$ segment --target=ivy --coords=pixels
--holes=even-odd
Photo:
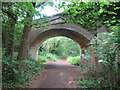
[[[83,27],[87,29],[87,30],[92,32],[93,31],[102,25],[109,26],[116,25],[118,24],[120,19],[119,16],[120,14],[118,10],[120,9],[120,5],[119,7],[120,3],[119,5],[120,2],[73,2],[67,5],[66,3],[64,3],[59,7],[63,7],[64,8],[64,12],[65,16],[64,14],[65,17],[69,17],[66,21],[66,22],[71,23],[77,23],[81,25]],[[107,22],[109,23],[106,23]]]

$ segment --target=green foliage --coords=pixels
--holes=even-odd
[[[38,60],[40,63],[45,63],[47,59],[48,58],[44,56],[40,56],[39,55]]]
[[[120,17],[118,16],[120,15],[119,10],[120,6],[120,2],[72,2],[69,4],[68,4],[64,2],[60,6],[60,8],[64,8],[63,16],[67,19],[63,20],[68,23],[76,23],[80,25],[89,31],[91,31],[94,36],[97,32],[96,29],[100,27],[102,25],[108,26],[117,25],[119,24]]]
[[[40,49],[39,55],[39,59],[42,63],[42,61],[45,62],[47,60],[51,60],[53,61],[60,60],[60,58],[65,57],[63,56],[69,57],[70,60],[68,60],[71,64],[75,65],[79,65],[80,63],[80,56],[77,55],[80,55],[80,48],[79,44],[78,44],[74,41],[68,38],[64,37],[53,37],[55,38],[51,38],[47,40],[41,45],[39,51]]]
[[[92,81],[86,80],[82,80],[84,81],[79,81],[78,84],[79,87],[80,85],[80,88],[101,88],[100,85],[100,81],[98,80]]]
[[[76,65],[80,65],[80,60],[81,62],[80,56],[75,56],[77,57],[68,57],[67,61],[71,64]]]
[[[43,43],[40,48],[41,52],[43,49],[43,51],[55,54],[58,56],[63,57],[64,56],[68,57],[66,56],[75,56],[80,55],[80,48],[79,44],[72,40],[66,37],[53,37],[55,38],[51,38],[49,39],[44,42]]]
[[[119,87],[120,76],[119,78],[120,74],[120,70],[115,67],[116,66],[112,66],[109,64],[110,65],[106,64],[108,65],[100,65],[97,67],[93,66],[95,67],[86,66],[88,67],[83,69],[85,70],[81,71],[81,77],[80,75],[78,79],[77,77],[78,81],[78,86],[81,88],[98,88],[96,89],[101,88],[119,88],[120,86]]]
[[[107,26],[108,33],[99,33],[100,37],[104,36],[108,38],[104,39],[100,38],[95,38],[95,40],[99,42],[103,41],[105,43],[97,43],[92,45],[93,50],[94,49],[95,53],[95,57],[108,63],[101,63],[103,66],[102,70],[97,70],[96,68],[93,70],[87,68],[89,72],[85,74],[85,78],[84,80],[79,82],[79,85],[81,85],[84,87],[104,87],[105,84],[108,87],[119,87],[120,83],[120,64],[119,60],[120,46],[120,37],[119,39],[120,33],[120,27],[119,23],[120,19],[120,2],[73,2],[73,3],[66,5],[63,2],[62,6],[65,10],[63,16],[66,17],[65,21],[69,23],[77,23],[81,25],[83,27],[94,33],[95,36],[96,32],[96,29],[103,25]],[[65,38],[58,38],[54,39],[51,39],[51,40],[44,43],[42,48],[43,52],[40,53],[39,61],[26,60],[22,61],[16,61],[17,53],[12,53],[14,61],[9,58],[4,56],[2,61],[3,65],[3,87],[10,88],[16,88],[27,84],[31,78],[39,73],[43,68],[40,64],[40,62],[44,62],[48,59],[49,60],[57,60],[61,57],[58,56],[73,56],[75,57],[69,59],[69,61],[73,64],[78,65],[80,61],[79,60],[78,56],[80,52],[79,47],[79,45],[75,43],[71,40],[69,40]],[[2,31],[3,38],[2,42],[3,46],[3,54],[5,53],[8,46],[11,45],[11,50],[17,52],[19,47],[22,40],[23,30],[24,25],[39,25],[42,27],[44,27],[43,23],[40,22],[40,20],[38,24],[38,20],[33,20],[37,22],[35,24],[31,23],[32,19],[36,16],[44,17],[43,16],[36,11],[33,6],[34,5],[30,2],[3,2],[2,5],[2,17],[3,21],[2,23],[3,33]],[[87,59],[91,58],[88,51],[88,54],[84,57]],[[47,21],[45,18],[41,19],[42,20],[43,21]],[[28,15],[30,17],[25,17]],[[65,51],[63,54],[63,50]],[[43,8],[44,6],[40,7]],[[48,53],[45,52],[50,52]]]
[[[17,52],[20,46],[20,44],[22,40],[23,30],[22,32],[24,25],[25,24],[21,24],[19,21],[17,24],[16,22],[15,32],[13,32],[14,37],[13,42],[14,43],[13,47],[15,52]]]
[[[89,60],[93,57],[89,54],[91,54],[91,50],[90,52],[88,48],[82,48],[83,51],[84,49],[84,54],[81,55],[83,60],[86,59],[87,61],[91,61]]]
[[[14,51],[17,52],[18,52],[18,50],[20,46],[21,42],[23,38],[22,37],[24,33],[23,33],[23,29],[24,25],[30,26],[31,24],[31,26],[36,25],[41,25],[39,26],[44,27],[43,23],[38,20],[33,19],[37,16],[42,17],[40,16],[44,17],[34,8],[34,6],[32,2],[2,2],[2,29],[3,29],[2,32],[2,36],[3,34],[2,39],[3,39],[2,41],[2,45],[4,49],[5,53],[3,54],[6,55],[10,57],[12,57]],[[44,19],[41,19],[45,21],[46,20],[46,16]],[[34,24],[30,22],[34,21]],[[8,38],[5,37],[10,37]]]
[[[31,79],[35,76],[40,73],[41,70],[43,70],[43,66],[37,61],[29,60],[20,61],[14,60],[9,60],[9,58],[5,58],[7,59],[2,60],[3,69],[2,76],[3,76],[2,81],[3,87],[8,88],[15,88],[20,87],[24,85],[27,85]]]
[[[48,60],[55,61],[60,59],[60,56],[57,56],[56,54],[45,52],[40,52],[39,58],[40,60],[41,62],[41,60],[44,61]]]
[[[102,60],[102,62],[99,62],[96,68],[96,66],[91,67],[93,66],[87,66],[87,68],[83,68],[85,69],[81,72],[86,71],[83,75],[80,76],[81,79],[78,79],[80,80],[82,79],[83,80],[78,82],[79,87],[83,87],[82,86],[86,88],[94,87],[95,88],[104,88],[106,87],[111,88],[115,87],[113,88],[119,88],[120,86],[120,68],[119,64],[120,66],[119,55],[120,49],[119,45],[120,39],[119,41],[120,27],[118,26],[111,26],[113,27],[109,27],[109,31],[111,32],[103,33],[98,33],[98,37],[94,39],[98,42],[94,44],[92,44],[92,47],[95,52],[95,56],[98,60]]]
[[[13,52],[13,56],[12,54],[13,58],[12,56],[13,60],[16,60],[18,55],[18,52]]]
[[[96,53],[95,54],[96,57],[101,60],[106,61],[112,64],[116,61],[116,55],[120,52],[119,43],[119,36],[118,36],[120,32],[120,30],[119,32],[120,26],[115,26],[117,27],[112,29],[115,29],[110,32],[103,33],[99,33],[99,37],[97,38],[96,39],[99,44],[95,45],[93,43],[93,47]],[[101,37],[105,37],[107,39],[102,39]]]

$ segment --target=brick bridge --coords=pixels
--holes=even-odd
[[[46,29],[41,29],[40,26],[35,26],[31,29],[37,29],[35,30],[31,30],[31,32],[30,32],[28,40],[29,44],[29,54],[30,54],[32,58],[37,60],[38,58],[38,51],[40,43],[41,43],[47,39],[52,37],[59,36],[64,36],[70,38],[75,41],[82,47],[88,47],[90,42],[91,41],[93,37],[90,33],[91,32],[86,32],[88,31],[80,27],[81,26],[73,23],[68,23],[60,22],[61,18],[62,19],[64,18],[58,15],[56,15],[54,16],[49,18],[50,21],[48,23],[51,25]],[[84,53],[83,51],[82,53]]]

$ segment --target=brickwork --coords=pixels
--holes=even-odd
[[[47,39],[52,38],[50,37],[60,36],[64,36],[72,39],[78,43],[79,43],[81,47],[88,47],[89,44],[93,37],[90,33],[91,32],[86,32],[88,31],[80,27],[80,25],[72,23],[61,23],[60,20],[63,19],[63,18],[59,16],[54,16],[56,17],[51,17],[50,19],[51,21],[47,23],[52,24],[46,29],[41,29],[40,26],[35,26],[32,28],[37,30],[31,30],[31,32],[30,32],[28,40],[30,49],[29,52],[33,58],[34,57],[36,59],[38,59],[38,52],[37,54],[38,49],[33,49],[36,47],[38,47],[38,45]],[[93,59],[95,59],[94,56]],[[84,54],[83,52],[82,54]]]

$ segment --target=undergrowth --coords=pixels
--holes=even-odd
[[[81,75],[77,78],[78,80],[78,86],[81,88],[98,88],[96,89],[105,88],[119,88],[120,90],[120,76],[119,78],[120,74],[120,70],[117,70],[119,69],[114,67],[116,66],[104,65],[102,66],[97,66],[99,67],[93,66],[95,67],[88,66],[85,69],[81,70]]]
[[[31,79],[35,76],[39,74],[43,69],[43,65],[41,65],[38,61],[32,60],[25,60],[21,61],[15,60],[4,59],[3,61],[2,59],[2,68],[3,66],[2,71],[3,71],[2,74],[2,84],[4,88],[15,88],[23,86],[28,84]]]
[[[94,56],[100,61],[102,61],[103,62],[99,62],[95,65],[89,65],[89,64],[85,66],[81,67],[83,68],[81,72],[81,75],[79,77],[78,86],[81,88],[95,88],[99,89],[104,88],[109,88],[116,90],[120,90],[120,60],[119,62],[120,58],[120,53],[119,55],[120,51],[120,47],[118,35],[120,34],[120,27],[110,27],[113,28],[112,31],[113,32],[99,33],[100,37],[97,37],[94,39],[100,43],[92,44],[92,48],[94,49],[95,54]],[[106,37],[106,39],[100,38],[102,37]]]
[[[44,62],[47,60],[54,61],[56,61],[60,59],[60,56],[57,55],[52,53],[44,52],[40,52],[39,57],[39,61]]]
[[[68,57],[67,60],[70,64],[75,65],[80,65],[80,60],[81,62],[80,56],[76,56],[74,57]]]

